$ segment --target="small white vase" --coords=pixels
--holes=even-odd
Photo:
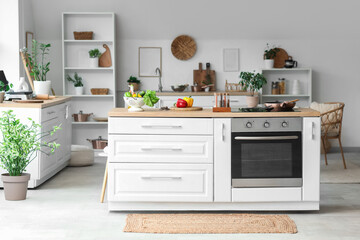
[[[84,89],[84,87],[75,87],[75,95],[83,95]]]
[[[89,63],[91,68],[98,68],[99,66],[99,58],[95,57],[97,58],[91,58],[89,59]]]
[[[51,81],[34,81],[34,86],[35,94],[48,94],[50,93],[51,85]]]
[[[257,107],[257,106],[259,102],[259,96],[247,96],[246,99],[246,103],[249,108],[252,108]]]
[[[274,59],[265,59],[264,62],[264,69],[270,69],[274,68]]]
[[[297,95],[301,94],[301,92],[300,81],[298,80],[293,80],[292,93],[293,95]]]

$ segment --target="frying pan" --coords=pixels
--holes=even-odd
[[[271,102],[267,102],[263,105],[268,108],[273,108],[272,112],[273,110],[274,112],[287,111],[291,111],[295,106],[297,101],[299,101],[299,99],[294,99],[296,100],[280,102],[279,101]]]

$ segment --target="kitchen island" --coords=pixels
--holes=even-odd
[[[170,211],[205,210],[319,210],[320,162],[320,113],[310,109],[298,109],[294,112],[214,113],[209,109],[201,111],[188,112],[149,110],[142,112],[129,112],[123,108],[117,108],[109,111],[109,157],[108,202],[110,211],[166,210]]]

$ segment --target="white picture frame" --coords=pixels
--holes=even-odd
[[[239,48],[224,48],[223,51],[223,71],[226,72],[238,72],[239,70]]]
[[[158,77],[158,76],[155,69],[159,68],[161,73],[162,71],[162,48],[160,47],[139,47],[139,52],[138,59],[139,57],[138,69],[138,73],[139,77]]]

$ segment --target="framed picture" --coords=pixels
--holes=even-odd
[[[139,77],[158,77],[162,70],[162,48],[160,47],[139,47],[139,64],[138,62]],[[160,73],[158,73],[158,70],[160,70]]]
[[[223,49],[223,71],[226,72],[238,72],[239,70],[239,49],[237,48],[227,48]]]
[[[31,32],[26,32],[26,48],[30,51],[32,48],[32,42],[34,38],[34,34]]]

